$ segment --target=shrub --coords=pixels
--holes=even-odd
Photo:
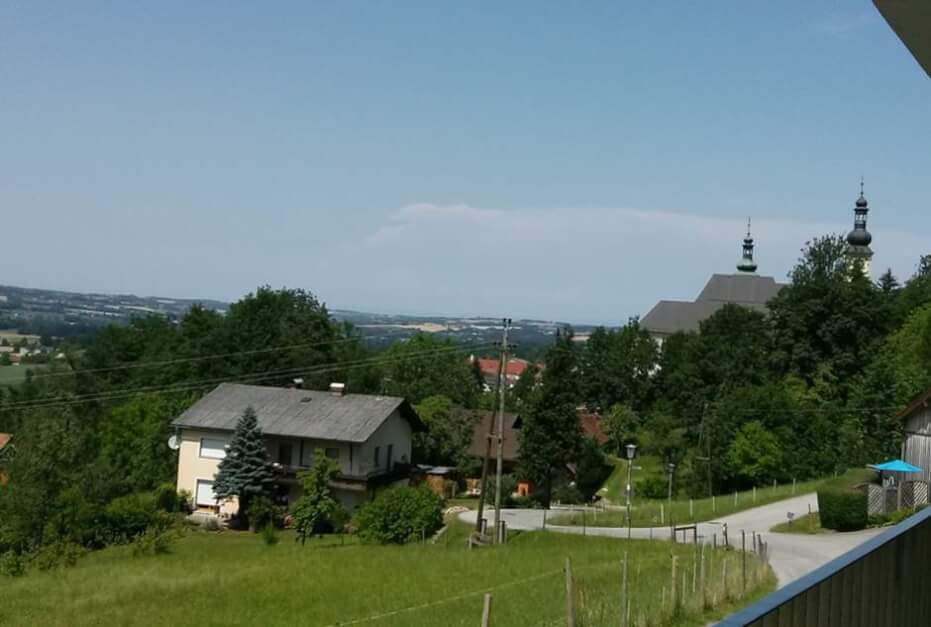
[[[873,477],[875,473],[857,470],[848,472],[843,475],[825,483],[818,491],[819,514],[822,527],[842,531],[851,531],[865,528],[869,524],[868,507],[868,498],[865,492],[859,487],[866,481]]]
[[[12,577],[22,576],[25,572],[26,568],[26,559],[21,555],[13,551],[8,551],[0,555],[0,574]]]
[[[424,486],[416,488],[403,487],[386,490],[373,501],[360,508],[356,521],[360,537],[364,540],[385,544],[392,543],[401,544],[422,539],[422,534],[431,535],[442,526],[442,499]]]
[[[653,499],[666,499],[668,496],[668,479],[661,476],[652,475],[643,479],[636,483],[636,488],[639,496],[644,498]]]
[[[139,557],[147,555],[153,555],[164,554],[170,552],[171,545],[174,539],[173,535],[168,531],[160,527],[150,527],[136,537],[133,542],[132,551],[133,557]]]
[[[32,559],[32,563],[40,570],[44,571],[53,569],[61,565],[69,567],[74,566],[79,558],[86,552],[84,548],[72,542],[57,542],[50,544],[44,545],[37,550]]]
[[[273,524],[266,524],[262,529],[261,534],[263,542],[268,546],[272,546],[277,544],[279,540],[277,530]]]
[[[271,526],[280,526],[282,523],[282,512],[280,507],[276,506],[270,498],[262,496],[255,498],[250,505],[247,515],[250,527],[257,532]]]
[[[509,474],[503,474],[501,482],[501,493],[502,491],[501,505],[502,509],[507,508],[511,508],[515,506],[514,497],[518,484],[517,478],[513,475]],[[494,506],[496,493],[496,481],[494,476],[489,476],[486,488],[487,492],[485,504],[492,507]]]
[[[162,483],[155,491],[154,496],[157,509],[169,513],[176,513],[181,511],[182,500],[173,483]]]
[[[147,528],[155,524],[158,518],[155,495],[147,493],[137,493],[114,499],[105,507],[104,516],[108,534],[113,541],[127,541],[145,532]]]
[[[582,504],[586,502],[584,495],[578,489],[573,486],[566,484],[556,489],[553,494],[553,500],[563,504]]]

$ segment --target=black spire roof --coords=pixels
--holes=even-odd
[[[856,201],[854,210],[855,214],[854,229],[847,235],[847,242],[850,248],[850,253],[857,254],[872,253],[869,249],[872,239],[872,237],[866,227],[867,221],[867,215],[869,211],[868,204],[863,192],[863,182],[861,178],[861,189],[859,198]]]
[[[751,234],[751,225],[750,218],[748,218],[747,229],[747,234],[743,241],[743,256],[737,266],[738,271],[751,273],[756,272],[758,266],[753,259],[754,241]]]

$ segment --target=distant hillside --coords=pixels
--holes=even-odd
[[[129,295],[91,294],[0,285],[0,329],[15,329],[22,333],[69,338],[87,337],[106,324],[126,324],[134,317],[154,314],[179,319],[195,304],[221,312],[227,311],[228,303],[206,299],[186,299]],[[330,309],[333,318],[351,323],[376,349],[419,332],[435,334],[468,344],[488,344],[501,339],[501,318],[471,317],[414,316],[370,313],[348,310]],[[518,346],[518,354],[533,355],[551,342],[556,329],[566,325],[560,322],[536,320],[514,320],[510,339]],[[578,336],[583,337],[594,327],[582,325],[574,327]]]

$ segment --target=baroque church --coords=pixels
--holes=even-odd
[[[772,276],[757,275],[757,264],[754,258],[754,241],[748,220],[747,233],[742,246],[742,256],[736,267],[737,272],[732,274],[713,274],[695,301],[660,300],[641,320],[640,324],[660,343],[669,336],[679,332],[698,332],[701,323],[727,304],[735,304],[762,311],[766,310],[767,304],[786,284],[777,282]],[[870,246],[872,238],[866,227],[868,211],[868,204],[863,192],[863,185],[861,180],[861,191],[854,208],[854,227],[847,237],[847,260],[853,267],[859,266],[869,278],[873,252]]]

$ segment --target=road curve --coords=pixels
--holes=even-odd
[[[814,535],[772,533],[768,529],[787,520],[787,513],[791,512],[798,516],[807,514],[809,505],[817,511],[817,496],[812,493],[747,510],[698,525],[699,540],[710,543],[715,533],[718,543],[722,541],[723,523],[727,525],[730,544],[739,546],[742,531],[747,532],[748,546],[753,533],[762,534],[769,547],[770,563],[781,587],[801,577],[878,534],[882,530],[874,529],[848,533],[829,533]],[[533,530],[543,527],[543,510],[521,509],[509,509],[501,511],[501,517],[511,529]],[[671,535],[668,527],[652,528],[631,528],[630,534],[632,538],[669,540]],[[587,535],[627,537],[628,528],[588,526],[583,530]],[[583,534],[582,527],[556,526],[546,523],[547,530],[565,533]],[[475,524],[476,511],[460,513],[461,520]],[[591,517],[593,524],[597,525],[597,513]],[[486,515],[490,522],[493,515],[493,509]],[[551,510],[547,517],[553,516],[557,511]]]

